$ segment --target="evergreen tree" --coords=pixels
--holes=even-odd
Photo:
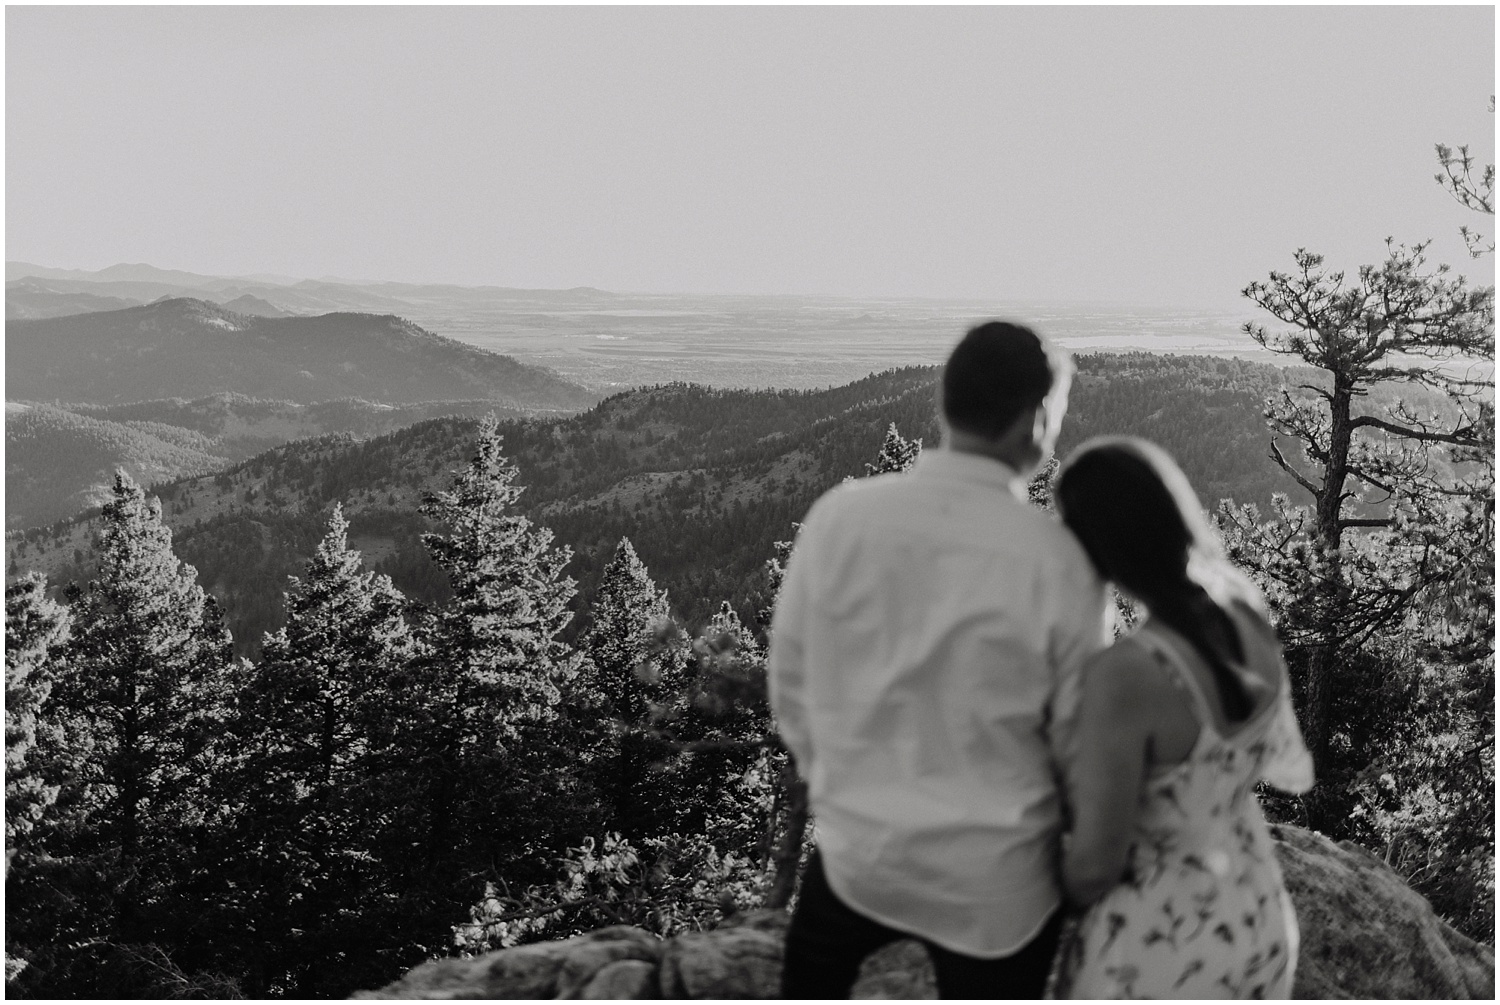
[[[264,639],[262,657],[241,704],[241,730],[251,750],[244,772],[253,810],[244,816],[239,840],[252,867],[247,884],[254,892],[257,968],[253,990],[316,996],[343,994],[381,977],[350,965],[363,960],[362,945],[389,924],[385,878],[399,866],[376,856],[389,813],[383,780],[401,754],[395,735],[395,710],[404,697],[394,683],[413,656],[415,643],[402,614],[405,601],[386,576],[363,571],[360,554],[347,546],[348,522],[336,503],[323,538],[300,578],[293,576],[286,596],[286,625]]]
[[[1256,536],[1285,539],[1280,549],[1240,548],[1241,560],[1258,565],[1284,596],[1283,636],[1301,661],[1303,730],[1324,778],[1336,724],[1331,718],[1340,668],[1351,665],[1351,645],[1400,619],[1418,591],[1456,570],[1438,571],[1425,547],[1420,555],[1402,551],[1413,541],[1396,542],[1389,533],[1436,496],[1454,494],[1432,475],[1442,447],[1478,451],[1492,435],[1493,411],[1480,397],[1493,383],[1446,370],[1446,360],[1478,357],[1493,359],[1493,303],[1490,289],[1469,289],[1462,277],[1448,278],[1446,267],[1426,270],[1422,244],[1413,248],[1393,247],[1385,264],[1362,267],[1356,281],[1346,284],[1343,273],[1324,271],[1321,256],[1299,250],[1294,274],[1272,272],[1268,281],[1248,285],[1245,295],[1289,328],[1279,332],[1248,323],[1245,331],[1268,350],[1294,356],[1323,372],[1324,380],[1303,386],[1307,398],[1286,389],[1265,404],[1272,431],[1301,447],[1301,458],[1288,458],[1273,436],[1271,456],[1313,498],[1310,508],[1283,510],[1284,536],[1273,530]],[[1446,391],[1458,405],[1457,420],[1446,423],[1399,405],[1382,416],[1355,407],[1382,381],[1424,385]],[[1361,553],[1354,534],[1373,528],[1384,532],[1384,556]],[[1484,496],[1483,484],[1456,489],[1457,495]],[[1247,529],[1257,521],[1243,512],[1229,521]],[[1429,582],[1399,583],[1402,572],[1415,572]],[[1368,511],[1385,503],[1385,513]]]
[[[510,512],[523,490],[513,484],[518,469],[503,455],[497,420],[492,415],[481,422],[475,456],[448,490],[426,497],[420,510],[445,528],[445,532],[424,534],[422,540],[432,558],[447,574],[454,597],[436,616],[433,632],[451,663],[447,674],[458,698],[456,723],[464,744],[472,745],[481,733],[502,740],[515,739],[520,723],[545,721],[556,716],[561,683],[576,672],[577,659],[557,636],[573,616],[567,606],[575,594],[575,582],[562,574],[572,550],[553,547],[551,530],[534,526],[526,517]]]
[[[1437,183],[1460,204],[1478,213],[1493,216],[1495,211],[1494,200],[1495,168],[1494,163],[1486,164],[1476,177],[1478,164],[1466,144],[1459,146],[1456,151],[1443,144],[1436,144],[1435,149],[1442,172],[1434,176]],[[1495,251],[1493,232],[1487,245],[1482,234],[1465,225],[1459,228],[1472,257],[1478,258]],[[1489,112],[1495,112],[1495,95],[1490,95]]]
[[[84,588],[69,588],[74,630],[52,689],[50,714],[86,739],[89,754],[83,772],[64,783],[58,802],[67,804],[75,824],[46,835],[47,854],[75,866],[60,899],[66,910],[26,919],[50,932],[49,963],[23,975],[28,994],[129,996],[153,993],[161,987],[154,974],[172,972],[187,981],[161,947],[182,947],[187,958],[201,940],[202,884],[218,866],[200,854],[227,809],[219,786],[235,756],[224,730],[235,689],[229,643],[217,606],[195,582],[195,571],[172,555],[170,531],[162,523],[160,505],[122,471],[116,473],[111,501],[103,508],[95,551],[98,573]],[[158,955],[165,959],[152,973],[140,960]],[[117,955],[106,960],[96,955],[101,945]]]
[[[709,727],[704,736],[718,756],[717,779],[708,794],[705,829],[715,842],[740,851],[752,850],[762,863],[769,857],[779,770],[786,758],[775,735],[766,686],[766,650],[726,600],[711,620],[697,646],[709,685],[701,689],[694,706]]]
[[[561,701],[578,673],[579,657],[558,636],[572,616],[569,607],[576,583],[563,574],[571,550],[552,546],[552,532],[511,511],[520,493],[516,468],[505,456],[494,416],[481,421],[475,455],[447,490],[427,497],[421,508],[441,529],[422,537],[428,552],[448,577],[453,598],[417,626],[423,649],[411,665],[400,727],[405,760],[400,787],[409,796],[392,832],[412,835],[405,849],[410,910],[423,918],[435,941],[481,890],[485,878],[509,884],[544,875],[551,858],[592,829],[591,794],[582,790],[582,758]]]
[[[38,720],[50,694],[57,669],[56,662],[68,639],[71,620],[67,609],[47,598],[45,578],[36,573],[30,573],[6,587],[5,640],[5,732],[6,744],[5,823],[7,863],[11,861],[58,795],[58,786],[45,780],[31,755],[34,747],[56,750],[62,745],[57,725]]]
[[[1049,458],[1029,479],[1026,486],[1028,502],[1036,508],[1049,512],[1053,511],[1052,498],[1052,487],[1060,466],[1059,460],[1054,456]]]
[[[62,778],[71,778],[87,745],[69,739],[51,713],[48,700],[70,629],[69,611],[47,598],[44,578],[33,572],[6,586],[6,682],[5,699],[6,775],[5,798],[7,915],[6,975],[7,987],[30,966],[34,949],[45,946],[56,930],[45,922],[45,915],[62,913],[64,906],[52,892],[59,871],[45,851],[47,832],[66,824],[55,806]]]
[[[587,660],[585,676],[603,715],[600,755],[593,769],[597,787],[608,805],[610,828],[629,836],[661,834],[669,828],[674,800],[672,788],[664,783],[664,775],[652,768],[672,754],[668,743],[646,729],[653,711],[668,703],[685,684],[685,648],[671,619],[667,593],[657,588],[628,538],[622,538],[604,571],[590,611],[592,622],[579,644]]]
[[[1478,938],[1493,937],[1493,821],[1494,419],[1492,367],[1472,363],[1494,358],[1493,292],[1426,266],[1423,244],[1410,248],[1393,246],[1384,264],[1362,267],[1354,281],[1324,269],[1321,257],[1299,250],[1296,271],[1248,286],[1244,294],[1285,326],[1279,332],[1251,323],[1245,330],[1262,345],[1313,367],[1315,377],[1266,401],[1273,459],[1311,499],[1301,506],[1278,494],[1267,517],[1254,506],[1221,506],[1220,521],[1232,559],[1252,573],[1265,591],[1287,650],[1305,735],[1318,765],[1318,787],[1274,811],[1342,838],[1353,837],[1380,851],[1454,922]]]
[[[910,469],[920,454],[922,447],[922,439],[908,440],[902,437],[897,428],[896,423],[892,422],[889,426],[876,461],[865,465],[867,475],[872,476],[892,472],[903,472]]]
[[[609,564],[603,570],[600,584],[590,609],[591,625],[580,641],[580,649],[587,657],[594,677],[612,715],[627,724],[638,724],[645,719],[650,705],[666,699],[679,682],[680,666],[662,665],[671,659],[659,642],[662,630],[670,621],[670,607],[666,590],[658,590],[628,537],[621,539]]]

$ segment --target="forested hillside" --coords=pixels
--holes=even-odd
[[[44,404],[11,402],[6,405],[5,439],[6,443],[5,497],[7,529],[63,518],[105,503],[115,468],[123,468],[143,483],[150,484],[210,473],[229,464],[208,437],[190,430],[148,422],[120,423],[94,418]]]
[[[367,438],[437,416],[523,415],[525,410],[507,408],[490,401],[450,401],[392,405],[349,399],[302,404],[227,393],[191,400],[177,398],[116,405],[73,405],[62,407],[32,402],[8,402],[6,430],[6,526],[12,530],[66,519],[107,499],[115,468],[123,468],[144,485],[212,473],[291,440],[333,434]]]
[[[228,392],[303,402],[353,397],[393,403],[486,398],[508,407],[570,410],[594,404],[598,396],[550,371],[432,333],[396,316],[344,313],[305,317],[261,317],[239,314],[207,301],[181,297],[125,309],[34,320],[6,321],[6,394],[10,400],[117,403],[181,396],[189,398]]]
[[[909,437],[937,443],[933,368],[905,368],[825,391],[727,391],[692,385],[668,385],[617,394],[586,413],[560,420],[509,418],[500,423],[506,451],[519,466],[522,511],[552,528],[576,553],[570,568],[586,601],[618,539],[627,535],[690,623],[701,624],[726,598],[747,618],[764,591],[762,565],[820,492],[863,469],[892,421]],[[262,633],[281,624],[280,591],[321,535],[329,505],[342,502],[367,562],[390,575],[401,589],[430,602],[443,598],[446,586],[420,545],[419,534],[430,526],[416,505],[465,459],[475,420],[442,417],[362,442],[334,436],[286,444],[210,476],[157,486],[180,553],[224,606],[238,652],[255,653]],[[1093,435],[1125,433],[1150,437],[1177,455],[1208,506],[1223,498],[1267,504],[1272,493],[1295,487],[1269,459],[1260,402],[1283,383],[1279,369],[1243,361],[1139,354],[1081,356],[1059,452]],[[37,568],[58,583],[83,576],[72,555],[85,552],[86,529],[82,524],[30,530],[8,542],[15,569]],[[115,418],[136,414],[127,408],[108,411]]]

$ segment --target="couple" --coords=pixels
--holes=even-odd
[[[1297,792],[1311,785],[1311,767],[1291,710],[1284,662],[1258,593],[1221,556],[1190,486],[1167,454],[1143,440],[1111,439],[1084,444],[1061,468],[1054,493],[1061,523],[1025,502],[1025,480],[1051,452],[1065,411],[1072,363],[1026,327],[994,321],[971,330],[953,352],[941,376],[942,449],[923,453],[912,471],[843,484],[814,503],[798,536],[775,612],[770,655],[770,696],[781,734],[809,788],[817,847],[805,869],[787,943],[783,988],[785,997],[847,997],[863,957],[891,940],[916,936],[932,955],[941,997],[1039,998],[1055,960],[1066,904],[1084,912],[1065,952],[1059,993],[1074,997],[1288,997],[1295,963],[1298,930],[1253,790],[1260,779]],[[1106,580],[1150,611],[1138,630],[1111,645]]]

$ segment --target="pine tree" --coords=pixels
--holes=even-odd
[[[550,858],[586,833],[591,795],[581,790],[581,758],[561,702],[578,673],[579,658],[559,636],[570,619],[575,582],[563,574],[571,550],[553,546],[552,532],[511,511],[522,489],[514,483],[518,469],[504,456],[497,422],[492,415],[481,422],[475,456],[447,490],[427,497],[421,508],[441,529],[422,537],[428,552],[448,577],[453,598],[418,626],[423,651],[413,663],[401,727],[406,758],[401,785],[410,803],[394,829],[408,828],[413,838],[405,853],[426,875],[410,874],[412,910],[427,917],[434,932],[444,931],[490,878],[508,883],[543,874]]]
[[[34,952],[49,945],[66,925],[58,926],[59,917],[68,913],[68,896],[58,896],[57,887],[66,884],[67,865],[48,855],[48,839],[73,822],[65,807],[56,806],[61,781],[74,779],[88,750],[85,738],[65,733],[49,698],[70,629],[70,612],[47,597],[45,579],[31,572],[6,588],[6,679],[5,702],[6,760],[6,877],[7,897],[6,986],[32,966]]]
[[[590,609],[591,625],[580,641],[581,651],[587,656],[593,678],[607,703],[609,714],[628,724],[638,724],[645,720],[649,705],[666,699],[680,682],[680,657],[674,661],[660,643],[661,632],[671,621],[669,600],[665,590],[658,590],[628,537],[621,539],[609,564],[603,570],[599,586]]]
[[[31,753],[40,744],[43,753],[60,749],[62,739],[57,725],[41,720],[43,707],[50,695],[59,657],[67,641],[72,622],[68,610],[47,597],[45,578],[36,573],[30,573],[6,587],[5,640],[5,730],[6,746],[5,823],[7,863],[11,861],[57,797],[59,787],[43,777]]]
[[[239,840],[253,868],[247,882],[258,898],[252,908],[259,965],[255,991],[277,987],[288,993],[312,996],[346,993],[362,983],[337,961],[361,956],[358,948],[382,928],[385,879],[395,866],[376,857],[390,812],[381,779],[401,753],[395,733],[395,710],[404,697],[396,683],[414,654],[415,643],[402,614],[406,602],[387,577],[363,570],[360,553],[348,548],[348,522],[336,503],[325,534],[301,577],[292,577],[286,596],[286,625],[264,640],[261,659],[241,704],[241,730],[252,750],[244,771],[252,810],[244,816]]]
[[[1354,281],[1324,269],[1322,257],[1299,249],[1294,273],[1271,272],[1269,280],[1248,285],[1243,294],[1288,327],[1280,332],[1247,323],[1246,332],[1267,350],[1294,356],[1323,373],[1323,381],[1304,385],[1305,397],[1286,389],[1266,403],[1273,459],[1312,497],[1308,508],[1286,505],[1272,522],[1285,528],[1256,528],[1258,513],[1225,510],[1226,523],[1257,542],[1237,550],[1284,597],[1282,634],[1301,664],[1303,730],[1324,777],[1338,724],[1332,716],[1340,668],[1350,666],[1358,641],[1398,622],[1426,583],[1396,582],[1402,569],[1436,583],[1450,573],[1432,562],[1432,548],[1392,538],[1427,501],[1446,496],[1484,497],[1488,486],[1447,484],[1433,476],[1442,449],[1477,451],[1492,441],[1493,407],[1484,400],[1493,382],[1445,369],[1447,360],[1494,356],[1492,290],[1468,288],[1463,277],[1450,278],[1446,266],[1427,270],[1422,245],[1392,248],[1383,265],[1362,267]],[[1357,406],[1382,381],[1429,386],[1449,394],[1457,415],[1449,423],[1399,405],[1383,416]],[[1301,457],[1287,457],[1276,437],[1299,446]],[[1379,555],[1360,544],[1384,539]]]
[[[451,664],[448,675],[457,692],[476,701],[459,703],[461,730],[498,731],[498,739],[515,739],[519,723],[547,721],[556,715],[561,683],[576,672],[577,659],[557,636],[572,618],[568,605],[577,584],[562,573],[571,558],[571,549],[552,546],[553,533],[510,511],[523,490],[513,483],[518,470],[503,454],[497,419],[492,415],[481,422],[475,457],[448,490],[426,497],[420,511],[446,528],[445,532],[424,534],[422,540],[433,560],[446,572],[454,595],[448,606],[437,614],[434,632]]]
[[[590,611],[591,625],[580,641],[580,650],[586,656],[585,687],[598,711],[598,755],[591,774],[608,807],[609,827],[630,837],[659,834],[669,829],[675,797],[663,773],[652,769],[671,755],[670,745],[647,729],[653,711],[671,702],[685,684],[685,646],[671,618],[667,591],[658,589],[628,538],[622,538],[604,571]]]
[[[908,440],[902,437],[893,421],[889,426],[876,461],[865,465],[868,477],[891,472],[903,472],[910,469],[920,454],[922,447],[922,439]]]
[[[153,993],[154,979],[137,968],[115,975],[96,958],[68,958],[70,940],[93,938],[135,956],[193,942],[202,926],[201,884],[215,867],[200,854],[227,809],[220,786],[236,755],[224,730],[235,689],[229,642],[217,606],[195,582],[195,571],[175,558],[159,504],[122,471],[116,473],[111,501],[103,508],[95,551],[98,573],[85,587],[68,590],[74,625],[62,669],[54,683],[48,711],[88,743],[86,770],[64,784],[59,798],[78,824],[48,835],[47,853],[77,866],[63,897],[67,914],[47,919],[54,936],[51,966],[27,974],[29,993],[112,996]]]

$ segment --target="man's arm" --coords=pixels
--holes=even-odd
[[[1056,582],[1060,592],[1053,602],[1056,607],[1053,618],[1054,630],[1050,655],[1054,677],[1054,689],[1048,712],[1048,736],[1054,759],[1060,766],[1072,756],[1072,738],[1080,711],[1084,667],[1095,655],[1113,643],[1114,605],[1109,589],[1094,573],[1087,559],[1069,537],[1067,544],[1074,553],[1063,567],[1069,571]]]

